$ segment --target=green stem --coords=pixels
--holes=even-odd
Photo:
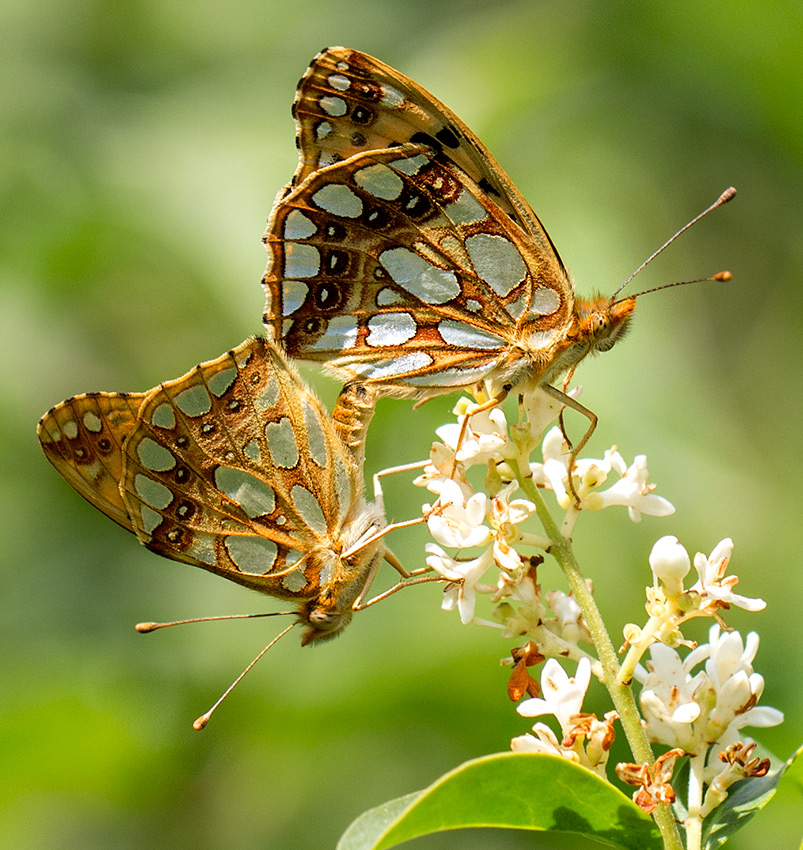
[[[609,692],[632,752],[635,763],[653,765],[654,756],[644,729],[632,689],[628,684],[620,684],[619,679],[620,669],[616,652],[598,608],[578,565],[571,546],[571,541],[561,535],[558,525],[552,517],[540,492],[529,476],[522,476],[517,461],[508,461],[524,493],[536,506],[537,512],[546,533],[552,542],[549,552],[559,564],[582,611],[603,669],[603,683]],[[683,846],[678,829],[668,805],[661,804],[654,812],[654,819],[662,834],[666,850],[682,850]]]

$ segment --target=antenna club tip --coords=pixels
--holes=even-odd
[[[193,722],[192,726],[195,731],[200,731],[204,729],[208,723],[212,712],[208,712],[205,714],[200,716]]]
[[[733,187],[728,187],[722,194],[719,199],[719,203],[723,204],[728,202],[734,198],[737,194],[737,190]]]
[[[721,271],[713,276],[712,280],[716,281],[725,282],[731,281],[733,276],[730,271]]]
[[[159,627],[157,623],[151,622],[143,622],[135,625],[135,630],[139,633],[147,633],[151,632],[155,630]]]

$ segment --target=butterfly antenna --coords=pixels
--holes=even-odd
[[[226,690],[208,711],[197,718],[192,724],[194,730],[199,731],[203,729],[208,723],[213,713],[223,701],[263,656],[273,646],[297,624],[293,623],[281,632],[263,649],[256,656]]]
[[[737,193],[735,187],[730,187],[721,194],[717,200],[678,231],[657,250],[644,261],[611,296],[611,304],[615,301],[617,295],[627,286],[630,281],[671,244],[681,235],[709,213],[733,199]],[[671,286],[698,281],[685,281],[675,284],[668,284]],[[700,280],[720,279],[716,275],[711,278],[704,278]]]
[[[639,297],[646,294],[669,288],[683,285],[709,281],[727,282],[733,279],[730,271],[722,271],[707,277],[690,280],[679,281],[661,285],[634,294],[630,297]]]
[[[293,611],[286,611],[284,612],[269,612],[229,615],[222,615],[193,618],[167,622],[158,623],[152,622],[143,622],[135,625],[136,631],[140,633],[149,633],[162,628],[191,623],[195,623],[222,620],[245,619],[287,615],[297,613]]]

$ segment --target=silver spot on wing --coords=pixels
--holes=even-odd
[[[275,466],[288,469],[294,468],[297,464],[299,459],[299,451],[292,423],[289,417],[283,417],[276,422],[268,422],[265,427],[265,432],[271,457]]]

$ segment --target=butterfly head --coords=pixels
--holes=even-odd
[[[578,360],[586,355],[610,350],[628,329],[636,304],[636,297],[630,297],[617,301],[602,297],[598,297],[587,301],[579,300],[575,303],[575,318],[573,331],[570,335],[577,346]]]
[[[375,577],[386,551],[381,531],[385,524],[381,510],[376,506],[362,501],[349,521],[339,542],[330,541],[310,552],[307,573],[318,577],[319,589],[317,595],[307,600],[298,611],[298,623],[307,626],[301,641],[302,645],[330,639],[340,634],[351,621],[360,600]]]
[[[338,575],[337,580],[327,584],[324,577],[324,586],[318,596],[304,603],[298,613],[298,622],[306,627],[301,640],[302,646],[331,639],[339,635],[353,619],[355,602],[372,578],[384,552],[384,547],[373,546],[368,550],[362,550],[349,557],[338,556],[331,552],[327,553],[330,561],[328,575]]]
[[[331,607],[326,601],[314,600],[303,607],[299,613],[299,622],[308,625],[302,636],[301,645],[305,646],[312,643],[331,639],[339,635],[350,622],[353,616],[353,611],[349,606],[344,610],[340,610],[336,607]]]

